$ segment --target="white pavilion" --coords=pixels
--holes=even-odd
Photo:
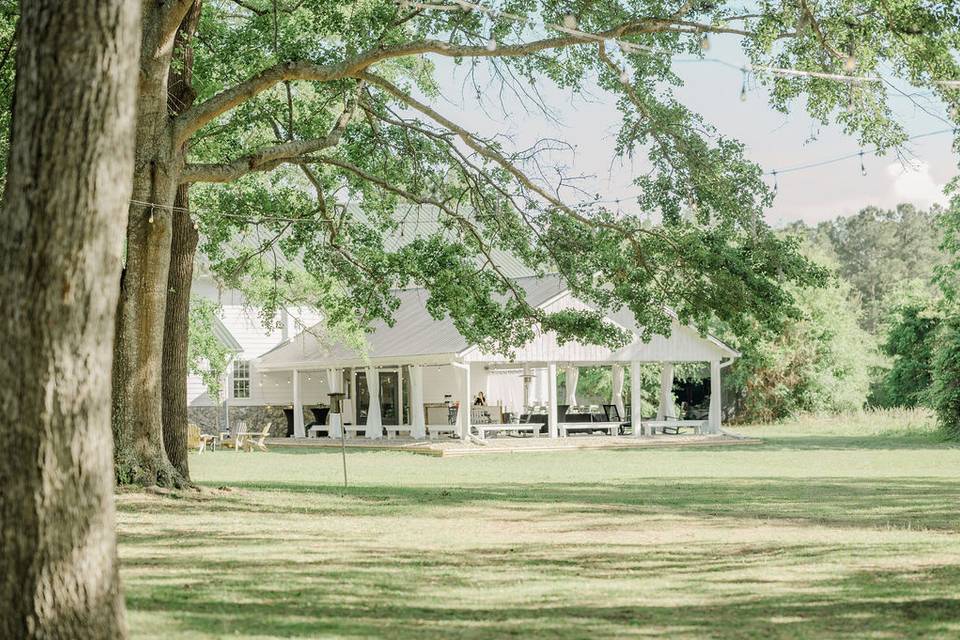
[[[412,288],[396,292],[401,301],[392,325],[376,322],[362,352],[340,342],[324,340],[321,326],[303,331],[258,359],[255,366],[260,375],[282,375],[291,383],[295,438],[323,434],[340,437],[338,426],[309,425],[304,408],[327,404],[330,392],[345,393],[340,421],[348,434],[374,439],[399,433],[417,439],[451,434],[464,440],[482,438],[499,431],[557,438],[577,431],[619,433],[626,427],[637,437],[655,434],[658,429],[692,426],[701,433],[721,432],[721,371],[741,354],[716,338],[674,320],[670,336],[656,335],[645,342],[630,310],[608,315],[607,320],[634,334],[634,340],[620,350],[571,342],[560,345],[552,333],[535,331],[535,337],[507,358],[466,342],[449,318],[435,320],[426,309],[427,290]],[[672,415],[673,364],[685,362],[709,363],[710,376],[709,417],[698,421],[684,420]],[[579,368],[609,366],[612,372],[612,396],[601,417],[576,416]],[[573,296],[557,276],[516,278],[516,283],[524,289],[529,303],[546,311],[591,308]],[[640,366],[645,363],[662,364],[659,409],[656,419],[643,420],[639,402],[633,402],[628,416],[623,401],[624,369],[630,369],[631,398],[640,398]],[[558,398],[558,371],[565,372],[565,397]],[[475,404],[480,391],[486,397],[482,404]]]

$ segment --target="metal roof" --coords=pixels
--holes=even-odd
[[[239,353],[243,351],[243,347],[219,318],[220,317],[214,316],[211,330],[213,334],[221,343],[228,350],[235,353]]]
[[[323,324],[319,323],[291,340],[263,355],[258,361],[262,369],[285,362],[320,360],[338,361],[362,358],[378,359],[460,353],[470,347],[470,343],[459,333],[451,318],[434,319],[426,309],[429,292],[421,287],[393,291],[401,302],[394,315],[392,327],[382,320],[374,322],[368,335],[365,352],[359,352],[341,341],[323,345],[317,337],[324,334]],[[528,302],[536,308],[566,290],[559,276],[551,276],[518,278],[514,280],[524,291]]]
[[[442,357],[457,356],[472,346],[459,332],[449,317],[434,319],[426,309],[429,292],[421,287],[394,291],[400,301],[392,326],[382,321],[375,322],[367,338],[365,351],[358,351],[346,344],[334,341],[325,345],[318,337],[325,333],[322,322],[264,355],[257,362],[261,369],[280,368],[291,363],[317,363],[321,366],[360,360],[396,361],[402,359],[425,359],[434,356]],[[528,302],[535,307],[540,307],[568,291],[562,280],[558,275],[516,278],[515,282],[524,289]],[[631,313],[625,309],[610,315],[611,320],[632,331],[640,333]],[[735,357],[740,354],[711,335],[703,337]]]

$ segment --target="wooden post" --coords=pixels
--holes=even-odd
[[[630,382],[631,394],[631,421],[634,437],[642,437],[641,385],[641,370],[639,361],[631,361],[631,378]]]
[[[547,364],[548,388],[548,430],[550,438],[557,438],[559,435],[557,401],[558,401],[557,378],[557,364],[552,362]]]
[[[711,389],[709,419],[709,431],[712,433],[719,433],[721,428],[721,412],[722,408],[721,399],[721,370],[719,361],[713,361],[710,363],[711,371],[710,381]]]
[[[294,438],[305,438],[305,430],[303,412],[303,408],[300,390],[300,384],[299,369],[294,369],[292,374],[293,396],[293,400]]]

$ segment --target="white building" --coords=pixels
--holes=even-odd
[[[328,428],[324,420],[310,432],[311,408],[327,405],[330,392],[345,392],[342,421],[349,435],[375,439],[397,433],[420,439],[434,433],[453,433],[462,438],[483,437],[494,432],[519,432],[557,437],[577,432],[623,433],[626,421],[636,436],[685,425],[716,434],[721,426],[720,370],[741,354],[712,336],[702,334],[674,320],[670,336],[655,336],[647,343],[640,338],[643,332],[627,309],[608,315],[606,319],[634,336],[632,342],[620,349],[574,343],[560,344],[552,333],[535,330],[535,337],[509,357],[488,353],[465,341],[449,318],[434,320],[426,310],[427,290],[412,288],[396,292],[401,301],[393,326],[377,322],[362,353],[342,343],[319,340],[320,330],[301,332],[254,361],[253,384],[262,387],[292,406],[293,435],[340,435],[336,426]],[[672,414],[673,362],[708,363],[711,389],[708,418],[688,421]],[[556,276],[516,278],[531,305],[548,312],[590,308],[575,298]],[[662,364],[659,414],[644,420],[637,402],[628,413],[623,400],[624,370],[630,370],[631,398],[640,397],[640,367],[644,363]],[[577,381],[580,367],[611,367],[614,388],[608,404],[591,409],[577,403]],[[565,372],[565,398],[558,397],[558,372]],[[475,407],[478,392],[485,394],[485,402]]]
[[[223,288],[210,276],[198,269],[201,273],[194,278],[192,294],[212,301],[220,305],[220,325],[214,328],[214,333],[233,354],[221,387],[220,398],[212,398],[199,376],[190,374],[187,381],[187,396],[190,420],[209,432],[226,430],[230,420],[239,420],[261,426],[268,421],[273,425],[271,433],[279,436],[287,434],[287,419],[283,409],[291,406],[290,376],[261,376],[258,370],[257,359],[273,349],[285,343],[304,329],[319,322],[321,318],[316,310],[307,308],[283,310],[273,324],[266,324],[257,309],[248,306],[240,292]]]

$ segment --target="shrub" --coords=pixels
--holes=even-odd
[[[934,344],[940,319],[930,306],[922,303],[912,303],[901,306],[895,311],[882,349],[884,353],[892,358],[892,365],[871,391],[870,405],[882,407],[915,407],[927,403],[931,381]]]
[[[960,439],[960,315],[954,314],[943,320],[937,336],[937,347],[933,360],[933,381],[930,397],[931,403],[937,414],[939,426],[950,439]]]

